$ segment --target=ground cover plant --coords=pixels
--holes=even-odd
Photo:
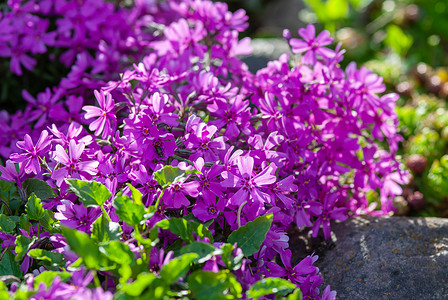
[[[237,55],[250,53],[249,39],[238,40],[238,34],[248,26],[244,11],[228,12],[226,4],[207,1],[184,1],[136,2],[131,5],[98,1],[10,1],[3,7],[0,36],[1,62],[16,76],[42,76],[48,72],[36,63],[40,59],[65,66],[56,84],[38,92],[20,91],[27,104],[25,109],[1,114],[1,154],[5,160],[0,169],[1,297],[16,299],[70,299],[74,298],[137,299],[175,298],[214,299],[271,299],[285,296],[291,299],[334,299],[337,293],[328,286],[321,286],[323,274],[313,265],[319,257],[313,254],[302,257],[289,248],[287,230],[293,226],[312,229],[313,237],[322,232],[326,239],[330,237],[332,220],[342,221],[361,214],[383,215],[394,211],[393,199],[402,192],[400,185],[407,182],[407,172],[403,171],[396,155],[401,138],[397,133],[396,94],[386,94],[382,78],[365,68],[350,62],[344,70],[340,66],[344,52],[339,46],[329,47],[333,40],[327,31],[317,32],[312,24],[298,30],[298,34],[283,33],[292,50],[253,75]],[[3,85],[14,86],[14,76]]]

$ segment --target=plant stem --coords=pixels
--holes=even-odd
[[[241,226],[241,215],[242,209],[247,202],[247,200],[243,202],[238,209],[237,216],[238,227],[240,228]]]

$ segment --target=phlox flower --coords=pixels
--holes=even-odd
[[[98,172],[97,169],[99,162],[97,161],[80,161],[81,156],[83,153],[86,146],[82,143],[77,144],[75,140],[70,140],[68,147],[68,155],[64,148],[60,145],[56,145],[56,149],[53,153],[54,160],[59,163],[59,167],[52,172],[51,177],[52,179],[56,180],[56,184],[59,186],[61,185],[65,178],[90,179]]]
[[[82,110],[86,111],[85,119],[89,119],[94,117],[98,117],[96,120],[90,123],[89,128],[91,131],[95,130],[95,135],[98,135],[102,133],[102,138],[105,139],[109,137],[115,131],[116,123],[116,117],[114,109],[115,103],[110,94],[102,91],[99,92],[95,89],[94,94],[100,106],[101,107],[91,106],[84,106]]]
[[[73,229],[76,229],[83,232],[90,233],[90,227],[93,222],[98,218],[101,213],[100,207],[87,207],[87,208],[82,205],[73,204],[70,200],[61,200],[61,204],[57,206],[57,213],[53,216],[58,220],[60,220],[62,225],[66,226]]]
[[[19,168],[18,172],[15,165],[11,160],[7,160],[6,163],[6,167],[0,165],[0,179],[10,182],[18,183],[20,187],[20,178],[24,175],[24,171],[23,166],[19,167]]]
[[[318,217],[314,224],[312,228],[313,233],[312,236],[317,237],[318,232],[322,224],[325,239],[329,239],[331,234],[330,221],[332,219],[341,221],[345,221],[347,218],[346,212],[346,208],[342,207],[336,208],[335,203],[339,196],[338,194],[334,193],[326,193],[324,200],[322,212]]]
[[[261,188],[267,185],[274,183],[276,180],[276,176],[272,174],[274,169],[270,166],[266,167],[259,173],[255,176],[253,171],[254,167],[254,159],[251,157],[244,157],[240,156],[237,161],[238,170],[239,172],[235,174],[231,172],[225,171],[221,175],[226,179],[221,183],[223,187],[236,187],[240,189],[229,199],[231,204],[240,205],[245,201],[249,200],[263,203],[271,201],[269,195],[262,191]]]
[[[33,173],[37,175],[41,172],[40,159],[51,149],[51,145],[52,139],[48,134],[47,130],[43,130],[38,140],[34,146],[32,139],[28,134],[26,134],[23,141],[17,141],[17,147],[25,151],[25,153],[17,154],[12,154],[10,157],[13,163],[19,163],[23,164],[23,168],[27,174]]]
[[[165,190],[162,196],[161,201],[168,207],[178,209],[184,206],[188,206],[191,202],[186,198],[186,194],[192,197],[197,197],[199,194],[198,188],[200,184],[195,181],[186,182],[186,178],[185,180],[174,182],[168,186]]]
[[[307,276],[316,272],[317,268],[312,265],[317,259],[317,256],[309,256],[300,261],[296,266],[292,267],[291,264],[291,259],[292,255],[291,251],[288,249],[283,252],[279,254],[283,265],[283,268],[276,263],[272,262],[268,262],[267,266],[270,270],[270,277],[286,277],[293,282],[298,283],[304,282]]]
[[[316,37],[315,32],[315,27],[310,24],[305,28],[299,29],[299,34],[303,39],[303,40],[292,38],[289,42],[292,48],[293,53],[301,53],[305,52],[303,58],[303,62],[312,65],[316,64],[317,59],[316,56],[318,54],[322,57],[327,59],[334,57],[334,51],[324,47],[322,47],[331,44],[333,40],[330,36],[329,32],[325,30],[323,31]]]

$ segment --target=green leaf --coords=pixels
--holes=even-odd
[[[100,251],[107,257],[111,260],[119,264],[125,265],[129,265],[133,263],[135,259],[134,253],[130,250],[129,246],[123,242],[115,240],[116,241],[110,241],[110,243],[100,246]]]
[[[259,251],[259,249],[266,237],[266,235],[270,228],[273,220],[273,213],[261,216],[253,221],[251,221],[246,224],[230,234],[228,238],[228,242],[232,244],[237,243],[238,247],[242,249],[244,255],[248,257]]]
[[[23,277],[22,276],[22,272],[20,270],[20,264],[19,264],[15,261],[13,253],[9,250],[5,253],[5,254],[0,262],[0,276],[5,275],[13,275],[19,278]]]
[[[194,242],[181,248],[180,253],[183,254],[190,253],[194,253],[198,254],[198,257],[193,261],[196,263],[203,263],[207,261],[212,258],[212,255],[217,254],[218,254],[217,249],[212,245],[207,243],[201,242]],[[220,250],[219,253],[221,252]]]
[[[94,269],[98,270],[102,266],[109,266],[109,262],[105,256],[100,251],[99,247],[86,233],[65,227],[62,227],[62,233],[71,249],[73,251],[82,257],[86,266],[90,269]]]
[[[142,196],[141,192],[134,187],[130,184],[129,183],[127,184],[131,191],[132,195],[132,199],[133,199],[135,204],[139,205],[143,205],[142,200]]]
[[[5,215],[1,214],[0,217],[0,230],[5,233],[13,233],[16,226],[15,222],[9,217]]]
[[[67,183],[69,184],[72,191],[76,194],[86,207],[93,206],[99,206],[105,203],[109,198],[112,194],[104,185],[95,181],[84,181],[76,179],[66,179]]]
[[[286,298],[288,300],[302,300],[303,296],[301,291],[300,288],[296,288],[293,293],[289,294]]]
[[[27,215],[25,214],[23,214],[20,216],[19,223],[20,228],[28,232],[29,232],[31,224],[30,225],[30,221]]]
[[[122,234],[122,230],[120,225],[116,222],[109,221],[103,214],[92,224],[92,231],[91,238],[97,242],[106,242],[112,240],[119,240]]]
[[[247,292],[247,297],[257,299],[266,295],[283,293],[285,294],[290,293],[298,287],[291,282],[285,279],[268,277],[256,282]]]
[[[56,195],[52,188],[44,181],[34,178],[31,178],[27,179],[22,183],[23,187],[26,192],[27,196],[30,196],[33,192],[38,198],[43,199],[47,199],[56,197]]]
[[[137,204],[133,202],[129,197],[124,195],[120,191],[114,199],[113,204],[116,210],[116,214],[120,217],[120,219],[124,221],[129,225],[138,225],[143,219],[145,212],[144,206],[141,204]]]
[[[235,270],[233,271],[240,269],[242,265],[242,259],[244,258],[244,254],[241,253],[240,255],[234,256],[233,252],[236,248],[231,244],[225,243],[227,244],[222,245],[221,250],[222,251],[221,258],[226,267],[230,270]]]
[[[37,238],[38,237],[33,237],[33,239],[31,241],[28,237],[20,235],[16,237],[15,246],[16,244],[15,251],[17,253],[15,258],[17,261],[23,258],[23,257],[28,251],[32,245],[33,243]]]
[[[143,273],[139,274],[136,280],[130,284],[124,286],[121,290],[127,294],[127,295],[135,297],[140,296],[143,292],[156,278],[156,276],[152,273]]]
[[[33,285],[35,289],[37,289],[39,285],[39,284],[43,282],[46,286],[48,288],[50,287],[53,282],[55,277],[58,276],[62,279],[60,280],[63,281],[71,277],[71,274],[68,272],[45,271],[44,271],[34,278],[34,281]]]
[[[174,167],[170,165],[167,165],[162,168],[154,173],[154,179],[163,187],[177,181],[184,176],[185,176],[185,172],[181,170],[177,167]]]
[[[165,219],[160,221],[155,225],[163,229],[169,230],[173,233],[177,235],[183,240],[188,243],[192,242],[194,241],[193,232],[200,238],[208,237],[212,243],[213,241],[213,237],[211,233],[208,228],[201,223],[197,222],[188,221],[183,218],[178,218],[174,217],[170,219]]]
[[[188,221],[182,218],[176,218],[174,217],[170,219],[165,219],[158,222],[155,226],[159,227],[166,230],[170,230],[173,233],[177,235],[183,240],[189,242],[194,239],[193,238],[192,231],[189,230]]]
[[[181,277],[185,275],[194,259],[195,259],[199,256],[195,253],[188,253],[176,258],[172,259],[169,263],[164,266],[160,272],[161,277],[164,282],[168,285],[173,283]]]
[[[62,265],[63,260],[64,256],[62,253],[53,252],[41,249],[31,249],[28,253],[28,255],[36,259],[49,263],[49,265]]]
[[[234,275],[227,270],[220,271],[217,273],[199,270],[192,273],[188,278],[188,284],[193,293],[193,297],[198,300],[219,299],[241,299],[242,288],[240,284],[236,279]]]
[[[55,223],[54,216],[55,213],[53,211],[45,210],[45,212],[43,216],[39,221],[43,228],[50,232],[53,232]]]
[[[33,192],[30,196],[26,205],[26,211],[29,218],[33,220],[40,220],[44,215],[45,211],[41,202],[41,199],[37,197]]]
[[[9,182],[2,180],[0,180],[0,192],[8,192],[14,187],[14,183]]]

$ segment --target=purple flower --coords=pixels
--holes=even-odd
[[[312,228],[313,233],[313,237],[317,237],[317,235],[321,225],[322,225],[325,239],[327,239],[331,237],[330,219],[333,219],[341,221],[345,221],[347,218],[346,212],[346,208],[341,207],[336,209],[335,203],[339,196],[338,194],[334,193],[326,193],[324,200],[322,213],[319,216],[315,222]]]
[[[192,197],[197,197],[199,194],[198,188],[200,184],[196,181],[184,182],[187,180],[185,179],[182,181],[174,182],[168,186],[165,190],[162,196],[161,201],[168,207],[178,209],[184,206],[188,206],[191,202],[186,198],[186,194]]]
[[[54,215],[56,219],[61,221],[61,224],[70,228],[79,230],[83,232],[90,233],[90,227],[93,222],[98,218],[102,211],[97,207],[90,207],[86,208],[82,205],[78,205],[74,204],[68,200],[61,200],[61,205],[58,205],[57,208],[58,212]]]
[[[92,106],[84,106],[83,108],[86,112],[85,119],[89,119],[95,117],[99,117],[88,126],[91,131],[95,130],[95,135],[98,135],[102,133],[102,138],[105,139],[109,137],[115,131],[116,123],[116,116],[114,111],[115,103],[110,94],[95,90],[94,93],[100,107]]]
[[[204,222],[217,217],[220,213],[224,211],[226,200],[225,198],[218,198],[213,194],[209,194],[205,197],[199,197],[196,202],[192,210],[193,215],[200,220]]]
[[[174,252],[170,250],[165,256],[165,252],[163,248],[159,250],[155,247],[151,250],[149,262],[149,271],[155,274],[155,275],[159,275],[159,273],[163,266],[169,263],[169,261],[173,258]]]
[[[292,38],[289,42],[291,46],[294,53],[301,53],[306,52],[303,58],[303,62],[308,64],[315,65],[317,60],[316,55],[318,54],[324,58],[328,59],[334,57],[335,53],[331,50],[327,48],[323,47],[332,43],[333,39],[330,37],[330,33],[326,30],[321,32],[316,38],[315,33],[315,27],[310,24],[305,28],[299,29],[299,34],[304,40]]]
[[[213,104],[207,106],[207,108],[210,112],[211,116],[214,116],[218,119],[208,122],[212,125],[215,125],[219,129],[224,127],[226,128],[225,135],[231,139],[235,139],[239,135],[241,130],[244,130],[245,135],[250,133],[248,123],[251,116],[248,101],[244,101],[241,97],[237,96],[229,104],[220,100],[216,100]]]
[[[17,183],[21,184],[20,183],[20,179],[24,174],[23,165],[20,166],[18,172],[15,165],[11,160],[7,160],[6,163],[6,167],[0,165],[0,174],[1,172],[0,179],[10,182]]]
[[[25,172],[28,174],[32,172],[37,175],[41,172],[40,159],[46,155],[51,148],[52,138],[48,134],[47,130],[43,130],[35,146],[30,136],[26,134],[23,141],[17,142],[17,147],[25,151],[25,153],[19,154],[13,154],[10,156],[11,160],[15,163],[19,163],[23,164]]]
[[[268,262],[267,265],[270,270],[270,276],[275,277],[286,277],[293,282],[300,283],[304,282],[305,278],[309,275],[315,273],[317,268],[312,265],[315,257],[309,256],[300,261],[296,266],[292,267],[291,264],[291,258],[292,254],[290,250],[288,249],[281,253],[280,252],[280,257],[283,264],[283,268],[274,262]]]
[[[51,178],[55,180],[60,187],[65,178],[90,179],[97,173],[98,161],[80,161],[81,156],[83,153],[86,146],[82,143],[77,144],[75,140],[70,140],[68,148],[68,155],[64,148],[60,145],[56,145],[56,149],[53,153],[54,158],[59,164],[59,168],[55,169],[52,173]]]
[[[254,159],[251,157],[242,157],[240,156],[237,161],[239,173],[235,174],[231,172],[225,171],[221,175],[226,179],[221,184],[225,187],[236,187],[240,189],[229,199],[231,204],[240,205],[245,201],[250,200],[262,203],[266,202],[270,203],[271,200],[268,194],[267,194],[260,189],[264,186],[276,182],[276,176],[272,174],[274,169],[270,166],[264,168],[260,173],[255,175],[253,171],[254,167]]]

